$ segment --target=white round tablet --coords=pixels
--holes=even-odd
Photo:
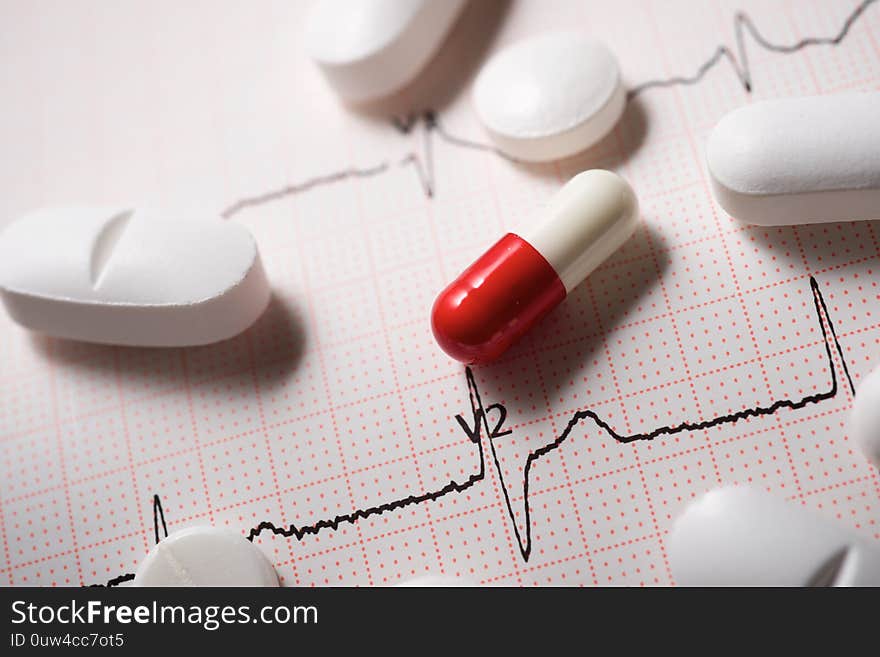
[[[880,467],[880,366],[877,366],[860,384],[854,402],[851,417],[851,423],[854,437],[865,455],[875,466]]]
[[[200,526],[185,529],[171,534],[153,548],[138,568],[133,582],[134,586],[151,587],[277,587],[279,583],[274,567],[256,546],[241,535],[232,531],[208,526]]]
[[[512,158],[528,161],[549,161],[573,155],[593,145],[611,130],[622,114],[626,99],[616,58],[606,46],[590,37],[574,32],[552,32],[517,43],[495,54],[479,73],[474,86],[473,99],[478,117],[499,149]]]

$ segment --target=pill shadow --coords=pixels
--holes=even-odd
[[[367,104],[351,105],[352,109],[387,123],[387,116],[403,116],[420,113],[428,110],[441,111],[455,100],[466,88],[486,59],[486,55],[508,11],[512,0],[468,0],[452,29],[434,56],[412,82],[391,96]]]
[[[82,385],[92,382],[97,389],[108,389],[111,382],[116,381],[127,400],[153,395],[185,395],[187,387],[197,386],[205,395],[226,396],[228,390],[250,391],[258,384],[261,392],[269,393],[287,383],[304,355],[307,345],[305,326],[302,311],[291,302],[273,293],[266,310],[248,330],[229,339],[209,345],[183,348],[134,347],[98,345],[34,334],[31,339],[37,352],[53,364],[60,376],[71,376]],[[215,382],[224,385],[211,386]]]
[[[619,152],[622,163],[627,163],[645,141],[649,128],[649,120],[642,100],[637,96],[628,99],[626,108],[614,131],[603,139],[608,147],[615,145],[619,148]]]
[[[562,304],[547,317],[520,343],[516,345],[496,363],[478,366],[480,376],[491,382],[497,381],[504,390],[503,380],[510,377],[511,365],[520,360],[538,361],[540,376],[524,377],[517,384],[517,393],[535,399],[554,398],[554,393],[566,383],[565,379],[584,372],[584,365],[595,358],[604,359],[603,336],[612,336],[616,328],[647,316],[659,315],[663,310],[649,310],[651,305],[663,300],[658,295],[658,285],[669,263],[668,259],[656,257],[654,249],[660,238],[655,228],[644,220],[633,236],[581,285],[571,292]]]
[[[732,245],[734,257],[751,256],[758,258],[761,268],[758,275],[776,273],[767,282],[782,277],[798,277],[805,273],[805,267],[813,273],[852,265],[876,254],[874,247],[880,237],[880,221],[852,221],[819,223],[788,226],[769,226],[753,225],[733,220],[738,229],[728,241]],[[720,207],[717,211],[726,214]]]

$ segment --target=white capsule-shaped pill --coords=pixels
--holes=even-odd
[[[733,217],[752,224],[777,225],[855,220],[872,220],[880,217],[880,92],[841,94],[759,102],[731,112],[718,123],[708,139],[706,154],[712,189],[719,204]]]
[[[473,101],[477,115],[498,149],[514,159],[539,162],[559,159],[578,153],[596,143],[614,127],[624,110],[626,98],[616,57],[605,45],[585,35],[575,32],[553,32],[521,41],[496,53],[480,71],[473,87]]]
[[[476,585],[473,581],[465,578],[443,575],[426,575],[398,583],[396,587],[413,588],[464,588],[475,587]]]
[[[860,382],[855,398],[851,415],[851,424],[854,437],[864,454],[876,467],[880,468],[880,365]]]
[[[150,587],[278,587],[279,583],[274,567],[256,546],[239,534],[229,530],[206,526],[199,526],[181,530],[170,535],[158,543],[147,555],[135,573],[133,586]]]
[[[255,241],[243,226],[214,217],[194,218],[141,210],[75,207],[41,209],[10,224],[0,235],[0,295],[10,316],[23,327],[58,337],[98,343],[139,346],[184,346],[205,344],[232,337],[250,326],[266,308],[270,293]]]
[[[692,504],[675,521],[668,543],[671,566],[676,583],[686,586],[880,586],[880,548],[836,523],[827,520],[794,503],[749,487],[725,487],[709,492]]]
[[[338,95],[348,102],[359,103],[373,101],[392,94],[414,79],[436,53],[465,4],[465,0],[344,0],[319,0],[313,7],[306,24],[305,44],[308,54],[320,68]]]

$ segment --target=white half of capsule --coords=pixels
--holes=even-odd
[[[880,548],[837,524],[820,517],[796,504],[748,487],[725,487],[710,492],[689,506],[675,522],[669,540],[670,561],[676,583],[686,586],[880,586]]]
[[[568,293],[576,287],[624,243],[631,237],[639,223],[639,209],[637,197],[629,184],[621,177],[611,171],[595,169],[583,172],[570,179],[552,198],[537,221],[528,223],[514,233],[526,241],[544,257],[556,272]]]
[[[614,127],[624,110],[626,98],[616,57],[605,45],[585,35],[575,32],[551,32],[519,42],[496,53],[480,71],[473,87],[473,101],[477,115],[498,148],[510,157],[525,161],[550,161],[573,155],[595,144]]]
[[[259,548],[242,536],[229,530],[207,526],[198,526],[181,530],[166,537],[153,548],[141,563],[136,572],[133,585],[143,587],[279,587],[279,581],[273,566]]]
[[[841,94],[759,102],[736,110],[725,116],[712,131],[706,148],[707,164],[716,200],[731,216],[749,223],[764,225],[781,225],[852,220],[872,220],[880,217],[880,92]]]
[[[306,24],[305,45],[309,56],[315,61],[339,96],[351,103],[367,102],[390,95],[414,79],[435,54],[465,5],[465,0],[357,0],[319,0],[313,7]]]
[[[40,209],[10,224],[0,235],[0,295],[11,317],[24,327],[58,337],[108,344],[143,346],[183,346],[205,344],[232,337],[250,326],[264,310],[271,295],[254,239],[243,226],[214,217],[196,218],[159,214],[151,211],[82,207]]]
[[[870,374],[861,381],[856,394],[851,415],[851,424],[853,436],[865,455],[876,467],[880,468],[880,366],[877,366]]]

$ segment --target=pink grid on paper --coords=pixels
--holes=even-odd
[[[620,434],[635,434],[825,392],[831,375],[808,278],[815,275],[854,381],[873,369],[880,344],[880,236],[873,222],[773,228],[745,226],[728,217],[711,199],[701,146],[719,116],[745,103],[777,96],[880,88],[880,5],[868,7],[839,48],[817,47],[786,56],[762,50],[746,37],[754,91],[748,96],[725,61],[695,85],[648,90],[634,98],[614,132],[588,152],[554,165],[522,166],[431,136],[435,195],[427,199],[413,167],[397,165],[399,153],[424,155],[422,122],[407,133],[340,109],[280,32],[239,44],[233,4],[202,20],[200,31],[225,35],[167,79],[147,77],[158,98],[181,96],[181,114],[149,98],[131,111],[154,139],[140,143],[142,184],[122,178],[108,157],[124,126],[86,122],[105,76],[86,56],[68,62],[72,75],[89,79],[71,105],[72,119],[90,127],[64,137],[65,149],[42,149],[39,172],[8,170],[10,209],[64,201],[72,183],[59,181],[68,147],[92,154],[108,190],[82,172],[81,188],[102,199],[117,187],[164,203],[224,208],[233,199],[341,169],[388,163],[383,174],[352,178],[243,210],[233,217],[253,230],[274,288],[270,309],[249,331],[223,343],[195,349],[149,350],[98,347],[29,336],[0,316],[0,579],[5,584],[75,585],[105,582],[134,570],[154,541],[152,495],[159,495],[169,530],[210,522],[246,533],[266,520],[279,528],[299,528],[470,480],[482,465],[485,474],[459,491],[300,537],[262,532],[253,540],[274,561],[285,585],[386,585],[432,573],[502,585],[672,584],[666,540],[672,521],[693,498],[719,485],[746,482],[787,498],[879,541],[880,479],[846,433],[852,397],[838,352],[831,350],[838,395],[802,408],[628,444],[619,443],[595,423],[580,421],[560,447],[532,464],[527,501],[523,470],[528,454],[554,441],[576,412],[589,408]],[[563,180],[580,170],[599,166],[619,171],[640,197],[644,223],[635,236],[499,363],[472,370],[485,406],[503,404],[510,434],[492,439],[498,470],[487,442],[472,444],[454,417],[472,419],[465,371],[434,347],[427,312],[438,290],[504,231],[533,215]],[[627,84],[693,71],[721,42],[731,44],[735,4],[645,1],[599,10],[588,3],[519,3],[502,23],[493,48],[552,24],[599,29],[619,56]],[[742,6],[766,37],[784,43],[837,31],[851,7],[812,1]],[[445,130],[482,140],[464,94],[438,111]],[[193,17],[183,7],[162,54],[134,43],[132,56],[168,58],[189,39]],[[36,151],[44,121],[57,123],[57,110],[37,93],[24,100],[49,105],[47,118],[29,118],[14,138]],[[23,32],[63,38],[59,25],[24,16]],[[49,94],[47,62],[31,52],[34,90]],[[215,70],[211,59],[226,48],[243,48],[230,71]],[[277,82],[289,73],[278,62],[288,62],[309,94],[299,96]],[[208,99],[217,112],[204,119],[196,110]],[[93,33],[95,54],[114,44]],[[532,541],[528,562],[521,556],[527,531]],[[237,79],[250,93],[227,92]]]

